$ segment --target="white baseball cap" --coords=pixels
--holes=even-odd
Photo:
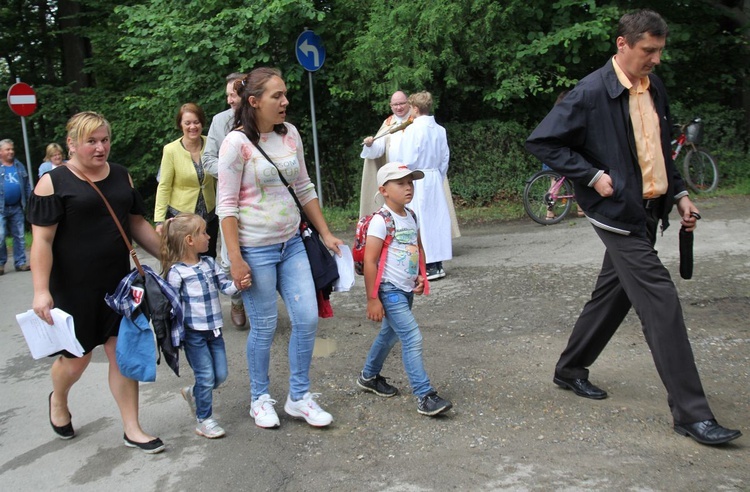
[[[389,162],[380,168],[377,173],[377,182],[378,186],[383,186],[387,181],[396,180],[411,175],[415,181],[424,178],[424,173],[420,170],[414,170],[410,169],[404,164],[400,162]]]

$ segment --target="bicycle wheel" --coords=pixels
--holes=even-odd
[[[718,171],[715,160],[709,153],[702,149],[688,151],[684,161],[684,178],[689,187],[698,193],[704,193],[714,191],[718,184]]]
[[[563,176],[553,171],[540,171],[535,174],[527,181],[523,195],[524,208],[529,217],[539,224],[546,225],[556,224],[561,221],[570,210],[573,199],[573,192],[572,187],[568,180],[563,181],[556,193],[552,194],[551,189]]]

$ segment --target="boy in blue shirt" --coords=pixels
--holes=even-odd
[[[422,356],[422,335],[411,310],[414,294],[421,294],[425,291],[426,283],[423,267],[420,276],[420,265],[424,267],[424,255],[415,214],[404,206],[412,201],[414,190],[413,181],[425,177],[422,171],[409,169],[404,163],[392,162],[380,168],[377,173],[379,192],[386,200],[383,209],[372,217],[367,232],[363,266],[367,296],[367,318],[374,321],[382,321],[381,329],[370,349],[364,367],[356,382],[360,388],[384,397],[396,396],[398,390],[387,382],[379,373],[391,349],[400,340],[402,344],[402,359],[413,392],[417,399],[417,411],[422,415],[435,416],[452,408],[452,403],[440,397],[432,386],[424,368]],[[386,251],[381,279],[379,279],[379,262],[386,237],[392,232],[393,237]],[[385,216],[393,222],[390,232]]]

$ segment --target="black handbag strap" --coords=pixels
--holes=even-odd
[[[101,198],[114,221],[114,222],[117,227],[133,261],[141,277],[145,277],[145,272],[142,267],[134,247],[133,247],[113,209],[104,195],[95,183],[89,179],[87,175],[81,170],[69,162],[68,161],[67,166],[73,169],[84,178],[84,179],[96,192]]]
[[[307,218],[305,214],[302,206],[295,192],[293,187],[289,184],[283,176],[282,172],[275,163],[260,146],[259,144],[255,144],[255,146],[261,153],[266,159],[269,162],[276,168],[280,179],[286,187],[292,196],[299,210],[300,215],[303,222],[305,222],[306,226],[318,233],[317,229],[314,226]]]

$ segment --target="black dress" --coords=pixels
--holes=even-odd
[[[54,195],[40,196],[32,193],[29,200],[27,218],[32,225],[45,226],[58,224],[52,247],[53,261],[49,284],[54,306],[71,314],[74,320],[76,335],[86,354],[112,336],[117,336],[121,317],[109,308],[104,301],[105,294],[114,292],[119,282],[130,270],[130,255],[118,229],[100,196],[86,181],[80,179],[65,166],[60,166],[49,173],[54,187]],[[108,200],[129,237],[129,214],[143,215],[145,208],[141,197],[131,186],[126,168],[111,162],[109,176],[95,183]],[[64,351],[65,356],[72,356]]]

